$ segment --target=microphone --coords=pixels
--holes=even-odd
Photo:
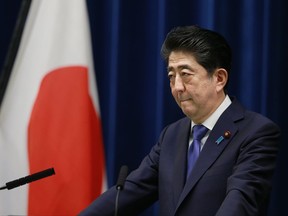
[[[120,168],[120,172],[119,173],[117,182],[116,187],[117,192],[115,204],[115,212],[114,216],[117,216],[118,214],[118,203],[120,191],[124,189],[124,186],[126,178],[128,174],[128,167],[125,165],[124,165]]]
[[[124,188],[124,184],[128,173],[128,167],[125,165],[124,165],[120,168],[120,172],[119,173],[117,182],[116,187],[117,190],[122,190]]]
[[[55,174],[54,168],[51,168],[44,170],[27,176],[25,177],[20,178],[13,181],[8,182],[5,186],[0,187],[0,190],[7,189],[9,190],[14,188],[17,187],[21,186],[28,183],[41,179],[52,175]]]

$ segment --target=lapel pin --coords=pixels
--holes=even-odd
[[[216,140],[216,144],[218,145],[225,139],[223,138],[225,137],[221,136]]]
[[[225,139],[223,138],[228,139],[231,137],[231,132],[230,131],[226,131],[224,134],[224,138],[223,136],[221,136],[217,139],[215,143],[218,145]]]
[[[231,132],[230,131],[226,131],[224,134],[225,139],[229,139],[231,136]]]

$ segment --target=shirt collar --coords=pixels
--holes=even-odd
[[[232,103],[231,100],[228,95],[226,95],[223,101],[220,105],[208,119],[207,119],[201,124],[203,125],[211,131],[219,118],[222,114],[229,106]],[[192,120],[191,122],[191,131],[195,124]]]

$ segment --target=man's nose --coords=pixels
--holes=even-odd
[[[185,87],[182,79],[178,74],[175,78],[175,81],[174,86],[175,90],[179,91],[183,91]]]

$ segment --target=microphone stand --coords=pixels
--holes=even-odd
[[[118,187],[116,187],[117,192],[116,196],[115,205],[115,212],[114,216],[117,216],[118,214],[118,204],[119,196],[121,189]]]
[[[128,172],[128,167],[124,165],[124,166],[121,167],[118,178],[116,186],[117,194],[116,193],[115,208],[115,212],[114,216],[117,216],[118,214],[118,206],[120,191],[124,189],[124,185]]]

